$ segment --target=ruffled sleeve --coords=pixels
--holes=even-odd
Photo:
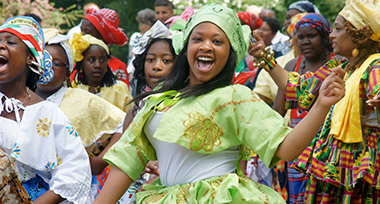
[[[291,130],[291,128],[287,127],[282,117],[278,113],[274,111],[253,92],[248,89],[248,88],[240,86],[235,86],[237,90],[233,100],[237,102],[234,108],[235,110],[235,115],[237,127],[237,136],[241,143],[250,147],[254,152],[258,154],[264,163],[269,167],[273,166],[273,165],[280,160],[274,156],[275,152],[286,136]],[[254,102],[252,103],[245,103],[247,102]]]

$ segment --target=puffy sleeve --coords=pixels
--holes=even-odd
[[[106,162],[119,168],[131,178],[131,179],[136,180],[140,175],[143,171],[149,160],[156,160],[156,154],[154,149],[145,135],[143,129],[144,121],[150,115],[146,113],[149,111],[148,105],[147,103],[144,107],[135,117],[128,128],[124,133],[120,139],[110,148],[103,158]]]
[[[238,89],[233,98],[236,103],[234,108],[235,112],[235,118],[237,126],[237,136],[240,142],[246,145],[259,155],[263,162],[269,167],[270,167],[280,160],[274,156],[275,152],[286,136],[291,130],[291,128],[287,127],[282,117],[278,113],[274,111],[254,93],[244,87],[238,88]]]
[[[288,77],[288,82],[286,90],[285,99],[285,109],[294,109],[299,107],[304,109],[309,110],[314,102],[318,95],[319,90],[324,80],[331,72],[332,68],[336,67],[342,63],[338,60],[332,59],[316,71],[315,73],[309,72],[303,75],[299,75],[298,73],[294,72],[289,72]]]

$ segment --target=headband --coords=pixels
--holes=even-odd
[[[108,47],[103,41],[96,38],[88,34],[87,34],[83,36],[82,35],[81,33],[75,33],[72,39],[70,39],[70,43],[74,52],[74,60],[77,62],[82,61],[84,57],[83,54],[91,45],[97,45],[101,47],[106,51],[107,55],[109,55],[109,49]]]

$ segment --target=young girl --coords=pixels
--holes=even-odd
[[[86,203],[91,202],[90,196],[91,174],[89,160],[81,141],[71,124],[57,106],[49,102],[45,101],[33,92],[36,88],[37,83],[47,84],[53,77],[51,67],[52,62],[50,56],[44,49],[44,36],[42,30],[36,21],[29,17],[20,16],[8,19],[0,28],[0,96],[1,100],[0,115],[0,146],[14,161],[20,178],[33,203],[57,203],[65,201],[76,203]]]
[[[165,76],[171,71],[176,54],[172,45],[172,37],[168,29],[161,21],[157,21],[142,37],[138,39],[137,43],[133,50],[137,54],[133,62],[136,69],[134,73],[134,78],[138,94],[153,90],[162,79]],[[128,189],[126,193],[121,198],[118,203],[134,203],[136,191],[140,189],[142,185],[148,181],[154,175],[159,176],[157,161],[150,161],[143,173]],[[123,133],[131,122],[136,114],[143,106],[145,102],[135,101],[135,105],[128,112],[124,120]]]
[[[348,2],[336,18],[333,31],[330,36],[334,53],[344,57],[348,60],[341,65],[346,71],[344,78],[347,91],[346,96],[331,109],[320,131],[311,144],[297,160],[295,166],[309,174],[305,196],[305,203],[380,203],[379,154],[379,141],[380,129],[379,116],[377,112],[379,105],[380,54],[376,53],[380,50],[379,44],[380,40],[380,23],[372,20],[380,15],[380,7],[377,1],[368,1],[354,0]],[[271,59],[264,62],[264,66],[282,91],[286,92],[286,103],[293,107],[297,106],[307,110],[324,93],[320,86],[327,76],[331,73],[331,69],[343,63],[333,59],[314,73],[307,72],[304,76],[293,72],[287,73]],[[250,53],[258,57],[263,50],[262,42],[258,40],[258,44],[252,44]],[[309,116],[307,115],[296,128]]]
[[[108,46],[102,41],[90,35],[83,36],[80,34],[74,34],[74,37],[70,41],[71,44],[74,51],[74,58],[76,62],[76,66],[74,68],[76,71],[75,79],[73,83],[73,88],[80,88],[100,96],[125,112],[127,112],[129,108],[128,101],[132,99],[127,86],[124,82],[118,81],[108,65],[108,61],[110,56]]]
[[[137,203],[250,203],[255,202],[284,203],[282,197],[268,187],[260,185],[241,174],[236,174],[235,170],[240,171],[237,162],[243,153],[251,150],[242,148],[244,144],[253,149],[269,167],[281,158],[290,161],[297,157],[313,138],[330,107],[344,95],[343,81],[336,74],[328,79],[330,83],[323,86],[324,93],[304,120],[292,131],[283,123],[283,119],[256,96],[251,90],[244,86],[231,84],[235,68],[247,53],[250,31],[249,26],[241,26],[235,11],[215,3],[203,7],[189,20],[184,31],[184,46],[173,65],[172,71],[166,76],[162,85],[155,91],[140,95],[136,100],[148,96],[144,107],[136,116],[122,137],[107,153],[104,158],[114,166],[103,189],[94,203],[115,203],[132,181],[138,177],[149,160],[159,159],[160,177],[151,185],[144,187],[145,191],[137,194]]]
[[[59,34],[57,29],[44,29],[44,34],[46,42],[46,50],[51,54],[54,73],[54,77],[52,81],[46,84],[37,86],[36,93],[41,97],[56,104],[61,109],[78,132],[84,146],[90,157],[90,162],[92,175],[98,175],[102,173],[107,164],[102,159],[108,148],[120,138],[122,129],[122,122],[125,115],[123,111],[101,98],[84,90],[80,89],[67,88],[64,82],[70,82],[70,74],[73,69],[73,60],[72,56],[73,52],[67,36]],[[96,176],[93,176],[93,194],[96,194]],[[72,84],[66,83],[70,86]]]

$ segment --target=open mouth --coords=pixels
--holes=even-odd
[[[5,57],[1,55],[0,56],[0,71],[5,70],[7,67],[8,63],[8,59]]]
[[[214,59],[210,57],[208,57],[200,56],[202,57],[198,57],[196,62],[199,70],[203,72],[206,72],[210,70],[214,64]]]

